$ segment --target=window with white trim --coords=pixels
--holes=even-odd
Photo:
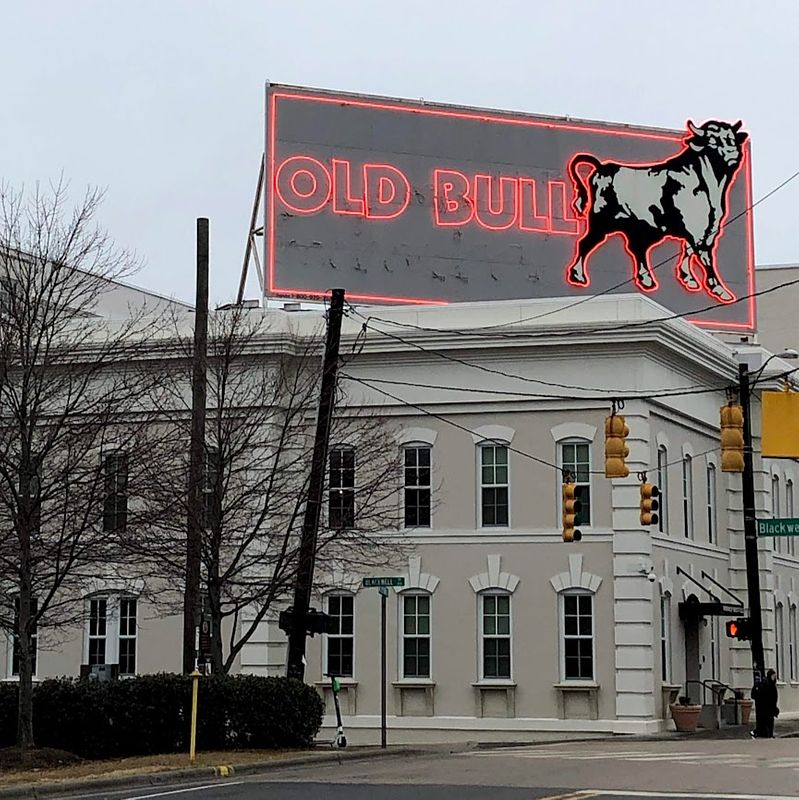
[[[14,602],[15,609],[14,630],[12,637],[12,649],[11,676],[15,677],[19,675],[19,666],[20,654],[19,650],[20,640],[18,631],[19,629],[19,598],[17,597]],[[34,677],[37,671],[38,639],[38,626],[34,626],[33,631],[29,638],[29,645],[31,660],[31,673]],[[31,601],[30,615],[33,616],[38,612],[38,601],[34,597]]]
[[[125,531],[127,519],[127,499],[128,455],[120,450],[104,454],[102,462],[104,497],[103,495],[103,532]]]
[[[560,442],[560,466],[562,470],[570,473],[571,479],[579,490],[579,498],[581,505],[581,510],[577,517],[576,525],[591,526],[591,485],[590,481],[591,459],[591,443],[586,440],[564,440]]]
[[[480,595],[481,607],[481,626],[482,680],[511,679],[511,595],[504,593],[485,592]]]
[[[561,594],[562,676],[564,681],[592,681],[594,677],[594,634],[593,611],[593,594],[585,592],[566,591]]]
[[[794,517],[794,497],[793,488],[794,490],[793,480],[789,478],[786,482],[786,515],[789,519]],[[795,537],[788,537],[788,551],[791,556],[796,556],[796,541]]]
[[[666,592],[661,594],[660,601],[660,609],[661,631],[660,644],[661,666],[661,679],[663,683],[671,683],[671,598],[670,593]]]
[[[356,462],[354,449],[350,447],[338,447],[330,450],[329,457],[329,528],[334,529],[346,529],[355,527],[355,474]]]
[[[507,527],[509,523],[509,475],[508,446],[494,443],[484,443],[479,446],[480,470],[480,513],[481,527]]]
[[[118,664],[119,675],[134,675],[137,671],[138,599],[134,594],[102,594],[88,598],[84,653],[85,662],[90,666],[113,664]]]
[[[684,533],[685,538],[693,539],[694,535],[693,526],[694,522],[693,499],[693,472],[692,457],[687,454],[683,457],[682,466],[682,497],[683,511]]]
[[[784,680],[784,670],[785,666],[784,659],[784,624],[783,603],[777,602],[775,610],[775,640],[776,672],[779,680]]]
[[[778,518],[781,516],[780,511],[780,487],[779,476],[775,474],[771,479],[771,508],[772,518]],[[772,542],[773,548],[777,553],[782,551],[782,537],[772,537]]]
[[[707,521],[708,539],[709,543],[717,543],[717,488],[716,467],[712,462],[707,465],[706,477],[707,479]]]
[[[335,631],[325,636],[327,649],[326,664],[326,674],[342,677],[352,677],[354,668],[354,596],[350,594],[332,594],[327,596],[327,613],[334,618]]]
[[[668,532],[668,452],[665,445],[660,445],[657,451],[657,484],[660,492],[658,518],[658,530],[662,533]]]
[[[797,680],[798,671],[797,670],[797,608],[795,604],[791,604],[789,608],[789,661],[790,679],[792,682]]]
[[[431,524],[431,447],[426,445],[411,445],[404,448],[404,523],[406,528],[428,528]]]
[[[428,593],[406,594],[401,595],[403,632],[402,637],[402,678],[430,678],[431,673],[430,664],[431,626],[431,597]]]

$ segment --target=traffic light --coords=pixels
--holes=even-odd
[[[623,416],[612,414],[605,419],[605,477],[610,478],[623,478],[629,475],[629,468],[624,461],[629,455],[629,449],[626,444],[626,438],[630,432]]]
[[[751,618],[737,618],[726,623],[726,636],[741,641],[751,640]]]
[[[659,510],[659,503],[656,498],[660,495],[658,487],[650,483],[643,482],[640,487],[640,523],[643,527],[658,524],[658,515],[652,512]]]
[[[736,472],[740,473],[744,471],[744,439],[743,428],[744,422],[742,409],[740,405],[730,403],[721,407],[720,412],[721,444],[721,471],[726,472]]]
[[[564,542],[580,541],[582,537],[581,531],[575,527],[582,505],[579,499],[580,488],[573,483],[564,483],[562,492],[563,500],[562,517],[563,527],[562,534]]]
[[[337,633],[337,619],[331,616],[314,608],[309,608],[305,618],[305,625],[306,633],[312,637],[317,633]],[[279,613],[278,627],[289,636],[293,628],[294,620],[294,615],[293,606]]]

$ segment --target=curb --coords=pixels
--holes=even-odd
[[[434,745],[429,748],[400,747],[384,751],[380,749],[321,752],[311,752],[293,757],[243,764],[238,766],[228,765],[197,767],[114,777],[102,777],[22,784],[5,788],[0,787],[0,798],[40,798],[84,792],[163,785],[215,778],[222,780],[228,777],[246,775],[318,763],[370,760],[376,758],[388,758],[409,757],[439,752]],[[447,746],[448,752],[454,752],[459,748]]]

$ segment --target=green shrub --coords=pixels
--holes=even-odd
[[[62,679],[42,681],[34,687],[34,726],[36,742],[39,746],[63,749],[86,758],[107,758],[188,750],[191,704],[191,678],[183,675],[155,674],[108,682]],[[199,688],[198,749],[253,748],[287,748],[309,746],[321,725],[324,703],[312,688],[296,680],[242,675],[201,678]],[[0,685],[0,743],[13,744],[16,731],[16,685]]]

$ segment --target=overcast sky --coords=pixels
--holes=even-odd
[[[263,89],[264,80],[530,112],[681,128],[687,118],[743,119],[752,137],[755,200],[799,168],[798,52],[799,4],[794,0],[755,3],[738,0],[601,1],[351,0],[0,0],[3,35],[0,50],[0,151],[0,177],[16,186],[64,175],[76,190],[91,184],[108,188],[101,220],[119,243],[135,249],[147,264],[134,282],[183,299],[193,299],[195,217],[211,218],[212,300],[219,302],[235,297],[263,139]],[[756,209],[757,263],[799,261],[796,213],[799,202],[799,178]]]

